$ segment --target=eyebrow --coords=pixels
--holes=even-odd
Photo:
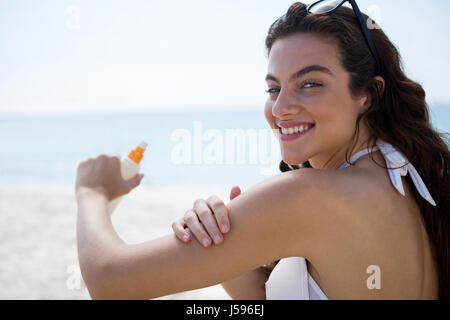
[[[308,73],[316,71],[325,73],[330,75],[333,76],[333,73],[327,68],[323,66],[319,65],[310,65],[298,71],[291,75],[289,81],[292,81]],[[281,82],[274,76],[270,74],[267,74],[265,80],[272,80],[279,83]]]

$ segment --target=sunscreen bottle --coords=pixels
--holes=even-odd
[[[128,180],[132,178],[139,173],[140,169],[140,163],[143,157],[143,153],[144,153],[148,144],[143,140],[138,146],[129,153],[128,157],[124,157],[121,161],[121,174],[124,180]],[[108,211],[111,215],[121,200],[123,196],[121,196],[109,202],[108,207]]]

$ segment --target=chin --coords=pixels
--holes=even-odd
[[[283,160],[286,164],[293,165],[299,165],[307,161],[307,159],[305,160],[306,159],[296,158],[283,158]]]

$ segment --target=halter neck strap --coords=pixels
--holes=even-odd
[[[372,151],[380,150],[385,159],[391,181],[396,189],[405,197],[405,193],[402,182],[401,176],[405,176],[409,172],[411,178],[420,195],[432,205],[436,207],[436,204],[416,169],[406,158],[403,154],[390,144],[380,139],[378,139],[375,146],[370,150],[369,148],[360,151],[355,154],[349,159],[350,163],[346,162],[341,165],[339,169],[345,168],[352,164],[361,157]]]
[[[370,153],[371,152],[379,150],[379,146],[375,146],[371,149],[368,148],[360,151],[359,151],[352,156],[349,160],[349,162],[345,162],[338,168],[341,169],[351,166],[349,165],[354,165],[355,162],[360,158],[365,155]]]

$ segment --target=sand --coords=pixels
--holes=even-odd
[[[54,186],[27,186],[10,188],[0,187],[0,288],[0,299],[91,299],[79,271],[76,241],[76,213],[77,209],[73,186]],[[171,226],[173,221],[183,216],[186,210],[190,209],[195,199],[200,198],[205,199],[209,196],[215,194],[225,201],[228,197],[228,191],[215,189],[162,188],[148,187],[142,185],[123,198],[112,217],[114,227],[123,240],[128,243],[137,243],[153,239],[173,232]],[[168,295],[156,299],[209,299],[231,299],[219,284],[210,287]]]

